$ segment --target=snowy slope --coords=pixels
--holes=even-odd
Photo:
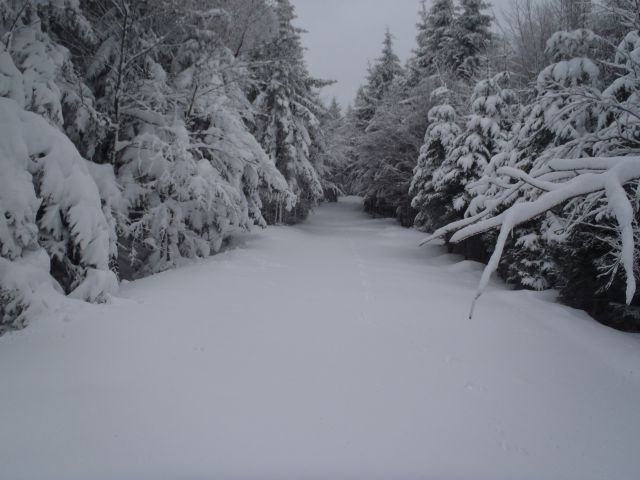
[[[416,247],[423,235],[397,227],[392,221],[367,219],[354,198],[338,204],[323,206],[303,227],[275,228],[245,236],[234,249],[205,262],[123,286],[122,299],[109,306],[69,305],[21,332],[0,338],[0,476],[3,480],[326,479],[506,479],[637,479],[640,471],[640,342],[638,337],[604,328],[583,314],[552,303],[552,295],[507,291],[495,281],[478,305],[474,320],[466,319],[482,266],[444,255],[441,247]]]

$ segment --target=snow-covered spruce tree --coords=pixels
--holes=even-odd
[[[558,287],[562,299],[570,305],[585,309],[603,322],[627,329],[640,329],[640,310],[636,296],[631,306],[626,306],[624,294],[625,275],[621,266],[623,257],[620,225],[614,210],[610,209],[608,199],[600,192],[583,198],[569,201],[563,210],[561,231],[566,239],[558,244],[556,253],[561,271]],[[638,72],[640,67],[640,36],[635,29],[623,39],[615,54],[614,61],[605,63],[605,67],[616,65],[615,76],[601,93],[597,88],[579,88],[574,98],[576,105],[574,115],[598,115],[597,124],[589,135],[578,141],[584,145],[579,148],[597,157],[618,157],[622,155],[633,155],[640,146],[640,81]],[[635,242],[635,274],[639,272],[637,241],[640,237],[640,229],[637,224],[638,212],[637,202],[631,197],[636,220],[632,223]],[[636,180],[626,187],[628,197],[638,184]],[[577,151],[578,147],[568,146],[561,153]]]
[[[573,101],[570,90],[583,85],[596,86],[599,81],[599,71],[594,62],[586,56],[593,50],[595,36],[583,30],[572,33],[559,33],[550,38],[547,55],[556,61],[540,72],[536,86],[536,97],[532,103],[522,108],[519,121],[515,123],[510,135],[510,139],[502,151],[493,157],[482,179],[472,188],[476,196],[467,214],[474,215],[490,205],[500,205],[500,209],[519,200],[519,195],[535,194],[535,190],[522,189],[516,194],[506,194],[501,182],[494,179],[501,177],[496,172],[503,167],[516,168],[528,171],[537,168],[545,168],[550,152],[560,153],[556,150],[564,145],[573,145],[572,140],[585,147],[580,140],[585,133],[593,129],[595,117],[586,110],[584,115],[571,115]],[[500,273],[510,285],[521,288],[545,289],[555,284],[557,277],[557,267],[549,240],[556,239],[557,219],[552,215],[521,225],[514,230],[505,247],[505,253],[500,264]],[[571,155],[583,155],[582,151],[573,148]],[[501,180],[508,183],[508,177]]]
[[[420,147],[423,141],[424,131],[427,127],[427,113],[432,104],[428,93],[432,90],[431,82],[423,82],[410,89],[401,78],[397,83],[393,85],[377,109],[368,129],[360,140],[359,147],[361,156],[367,160],[368,174],[365,195],[365,208],[372,214],[396,217],[403,226],[412,226],[416,211],[412,210],[409,190]]]
[[[198,2],[176,4],[170,0],[165,0],[148,12],[145,5],[137,4],[110,11],[113,18],[101,31],[101,44],[88,70],[96,89],[104,89],[103,102],[114,126],[106,160],[113,164],[126,201],[125,221],[121,227],[120,271],[123,277],[136,277],[173,267],[187,259],[206,256],[219,250],[230,235],[255,223],[264,225],[260,192],[269,192],[290,198],[286,183],[247,128],[244,120],[250,120],[250,106],[242,90],[244,80],[249,74],[239,66],[234,54],[218,42],[218,31],[229,18],[221,9],[198,10]]]
[[[326,111],[319,115],[320,126],[318,135],[313,143],[311,155],[322,180],[325,201],[332,202],[337,202],[339,197],[344,194],[343,179],[345,164],[345,150],[342,136],[344,119],[341,108],[336,99],[334,98]]]
[[[574,32],[558,32],[548,40],[547,55],[556,61],[542,71],[537,82],[537,97],[531,108],[525,110],[527,115],[514,140],[509,165],[534,173],[546,169],[549,156],[578,157],[591,155],[594,151],[584,142],[585,136],[596,129],[597,114],[593,109],[576,110],[580,104],[574,93],[583,88],[597,88],[601,85],[600,70],[590,56],[597,51],[598,38],[589,31],[579,30]],[[509,283],[527,288],[544,289],[563,281],[558,269],[564,269],[576,248],[565,249],[561,244],[572,243],[562,231],[562,223],[551,211],[546,217],[522,226],[515,231],[501,266]],[[536,194],[532,189],[527,194]],[[579,242],[584,247],[584,240]]]
[[[429,20],[429,12],[427,8],[426,0],[421,0],[419,13],[419,19],[416,25],[417,30],[416,41],[416,46],[413,51],[411,57],[407,62],[406,69],[407,85],[415,85],[426,76],[430,65],[431,53],[429,50],[428,43],[430,29]]]
[[[554,81],[556,97],[565,103],[565,108],[555,112],[559,124],[551,125],[550,132],[557,134],[567,134],[568,141],[550,147],[534,161],[530,170],[505,166],[497,169],[491,181],[498,186],[501,193],[494,196],[478,214],[447,226],[435,233],[434,238],[455,232],[451,240],[455,242],[499,226],[500,232],[495,251],[483,275],[478,294],[482,293],[493,271],[497,268],[513,228],[550,214],[556,224],[547,231],[562,243],[555,260],[561,265],[561,275],[567,275],[566,265],[574,262],[570,275],[560,279],[559,285],[575,299],[583,297],[580,288],[588,288],[593,300],[591,305],[576,303],[601,319],[610,320],[612,310],[619,317],[624,310],[615,306],[623,303],[630,304],[634,301],[636,289],[635,274],[637,270],[636,239],[638,235],[635,194],[640,176],[638,155],[638,129],[637,70],[640,42],[633,42],[635,32],[620,49],[618,60],[625,74],[614,80],[611,86],[601,93],[594,82],[598,71],[594,64],[581,57],[561,61],[541,74],[541,84],[547,79],[567,79],[563,87]],[[585,47],[585,32],[559,33],[549,44],[565,55]],[[622,287],[612,292],[604,293],[612,287]],[[597,115],[598,123],[591,121]],[[623,297],[618,304],[617,296]],[[564,295],[565,301],[572,301]]]
[[[434,192],[438,195],[444,197],[445,205],[443,213],[435,222],[434,226],[439,227],[462,218],[476,192],[469,188],[481,178],[491,159],[504,148],[513,117],[511,107],[514,100],[513,92],[507,86],[509,75],[505,73],[499,73],[491,78],[479,81],[475,86],[471,99],[471,113],[466,117],[465,127],[452,146],[451,151],[444,159],[441,165],[433,171],[432,182]]]
[[[371,67],[367,79],[366,88],[368,97],[376,103],[380,102],[388,92],[394,81],[404,73],[399,57],[395,53],[393,45],[393,37],[388,28],[385,34],[381,56],[377,60]]]
[[[434,0],[428,14],[426,24],[421,34],[421,40],[419,50],[416,55],[419,59],[419,63],[423,68],[427,67],[432,75],[442,69],[447,70],[454,66],[454,62],[456,57],[455,32],[455,28],[456,12],[453,0]]]
[[[182,108],[186,113],[186,122],[192,137],[192,149],[197,158],[207,159],[223,180],[228,183],[241,195],[232,207],[240,212],[241,224],[246,226],[253,224],[265,226],[266,222],[262,214],[262,196],[279,196],[295,201],[293,194],[289,189],[286,180],[249,130],[247,125],[255,121],[251,105],[243,90],[249,74],[226,49],[212,49],[205,41],[199,44],[200,54],[198,62],[185,62],[186,68],[176,77],[176,87],[181,94]],[[220,196],[220,199],[233,197]]]
[[[319,126],[317,115],[322,109],[314,92],[325,83],[311,77],[305,65],[300,35],[302,31],[293,25],[295,18],[294,8],[289,0],[277,0],[275,6],[278,22],[278,30],[273,39],[267,42],[254,52],[253,71],[256,82],[255,90],[252,95],[254,106],[257,112],[255,134],[265,150],[275,162],[278,169],[284,176],[296,198],[293,203],[288,195],[266,195],[263,199],[264,206],[263,213],[269,223],[294,223],[305,219],[310,211],[323,197],[321,178],[315,166],[311,163],[310,148],[314,132]]]
[[[393,38],[388,29],[385,34],[381,56],[370,66],[366,83],[359,91],[355,102],[353,119],[356,123],[353,129],[355,135],[351,163],[349,167],[350,190],[365,197],[365,208],[371,213],[393,216],[393,208],[387,211],[386,207],[379,204],[376,196],[370,190],[373,180],[379,169],[380,158],[370,156],[372,139],[376,143],[384,122],[379,118],[385,114],[379,110],[389,92],[393,89],[397,100],[398,89],[397,82],[404,73],[398,57],[393,50]]]
[[[69,4],[63,10],[63,2],[20,2],[2,1],[0,5],[0,96],[3,139],[0,143],[2,166],[0,193],[0,264],[0,329],[22,326],[44,306],[45,297],[56,292],[66,293],[83,300],[100,301],[116,290],[116,278],[108,269],[115,245],[112,228],[102,211],[99,189],[91,175],[92,165],[82,158],[75,147],[62,132],[63,126],[76,124],[75,120],[65,121],[65,107],[73,103],[73,92],[69,84],[77,81],[68,50],[56,43],[44,28],[63,21],[63,12],[73,18],[78,15],[77,4]],[[74,114],[83,114],[80,107]],[[51,17],[42,17],[47,11]]]
[[[228,202],[227,213],[215,213],[224,226],[231,212],[235,211],[243,228],[247,228],[252,224],[265,226],[266,222],[262,214],[262,196],[279,197],[292,204],[295,200],[294,194],[289,190],[286,180],[249,130],[248,124],[255,124],[254,111],[245,93],[250,87],[250,71],[237,57],[237,51],[211,41],[218,38],[217,30],[210,23],[219,16],[193,9],[193,16],[189,24],[194,26],[172,60],[173,69],[181,71],[176,76],[175,87],[179,92],[181,110],[185,112],[186,122],[194,142],[192,148],[196,157],[208,160],[226,183],[240,195],[219,196],[218,203]],[[234,16],[223,16],[227,23],[235,24],[238,20]],[[253,23],[252,39],[257,42],[257,26]],[[235,28],[222,25],[224,31]],[[243,17],[240,29],[246,28]],[[267,27],[263,25],[262,30],[268,32]],[[262,9],[261,3],[255,7]],[[267,26],[271,22],[264,20]]]
[[[88,165],[65,135],[40,116],[26,111],[11,98],[0,98],[0,118],[2,137],[0,144],[0,280],[0,333],[9,328],[20,328],[35,315],[43,311],[57,291],[82,300],[103,301],[117,289],[116,277],[109,269],[111,236],[109,224],[102,212],[99,191],[89,172]],[[11,65],[0,52],[2,69]]]
[[[399,59],[394,50],[393,43],[393,37],[390,31],[386,30],[383,42],[383,48],[381,54],[372,65],[369,66],[367,78],[365,83],[358,92],[354,106],[356,110],[357,117],[361,122],[361,130],[365,132],[374,116],[378,107],[394,83],[404,72]]]
[[[104,121],[96,110],[93,95],[84,82],[78,77],[71,53],[66,46],[66,41],[71,37],[75,42],[90,45],[95,41],[92,26],[84,16],[77,1],[53,0],[32,0],[28,1],[4,0],[0,3],[0,20],[3,24],[5,46],[19,70],[24,74],[27,103],[26,108],[47,118],[51,123],[64,130],[84,155],[92,156],[93,138],[99,139],[104,126]]]
[[[445,87],[438,87],[430,94],[437,105],[430,110],[428,116],[429,124],[420,153],[410,189],[410,193],[413,197],[412,206],[418,212],[414,222],[418,229],[425,231],[434,231],[440,224],[440,219],[444,217],[450,206],[450,195],[444,190],[436,191],[433,181],[434,172],[439,169],[450,154],[455,141],[461,133],[458,119],[454,108],[451,104],[451,91]]]
[[[490,5],[482,0],[460,0],[461,12],[455,19],[453,30],[454,46],[454,70],[464,77],[471,78],[477,73],[480,67],[482,53],[487,50],[493,38],[491,30],[492,22],[492,17],[485,13]]]

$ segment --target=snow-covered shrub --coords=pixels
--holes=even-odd
[[[116,277],[109,269],[111,228],[103,213],[98,188],[89,172],[87,164],[67,137],[38,115],[25,111],[13,100],[0,97],[0,170],[0,251],[2,258],[0,273],[2,325],[21,326],[41,305],[48,290],[55,288],[74,297],[89,301],[102,301],[117,289]]]

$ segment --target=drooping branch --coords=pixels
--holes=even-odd
[[[495,204],[476,215],[454,223],[437,231],[423,243],[455,232],[451,238],[451,242],[456,243],[495,228],[500,228],[500,233],[492,256],[483,273],[473,305],[485,290],[491,276],[497,269],[505,248],[506,242],[514,228],[576,198],[599,193],[606,196],[609,210],[613,213],[618,223],[622,245],[621,260],[626,276],[626,302],[630,304],[636,291],[636,280],[634,276],[634,255],[635,245],[633,229],[634,215],[633,207],[623,186],[634,180],[640,179],[640,157],[636,156],[608,158],[604,157],[595,157],[580,159],[557,159],[550,162],[551,167],[572,167],[579,170],[601,169],[609,162],[609,168],[600,173],[582,173],[563,182],[553,183],[553,188],[545,190],[534,200],[515,203],[502,212],[496,215],[497,208]],[[538,188],[551,186],[546,182],[542,182],[517,169],[501,169],[500,173],[522,180],[527,184],[533,184]]]

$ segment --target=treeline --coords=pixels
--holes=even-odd
[[[533,289],[556,288],[565,303],[585,310],[603,322],[620,328],[640,330],[640,309],[634,281],[640,268],[637,240],[640,236],[638,190],[640,174],[640,8],[639,0],[607,0],[600,5],[583,0],[515,0],[499,25],[488,11],[489,5],[479,0],[434,0],[429,9],[423,1],[418,26],[417,47],[405,66],[393,52],[391,34],[386,34],[382,56],[373,64],[343,127],[343,153],[349,160],[346,168],[347,190],[365,196],[365,208],[374,215],[395,216],[403,223],[433,234],[428,239],[445,238],[451,250],[488,264],[478,295],[496,269],[511,287]]]
[[[311,77],[305,66],[299,31],[293,24],[295,10],[287,0],[0,0],[0,331],[21,326],[62,294],[92,302],[105,301],[115,290],[119,279],[139,278],[219,251],[230,236],[253,225],[300,222],[325,195],[336,197],[330,160],[331,139],[322,132],[335,130],[337,110],[327,110],[319,100],[318,89],[326,83]]]

